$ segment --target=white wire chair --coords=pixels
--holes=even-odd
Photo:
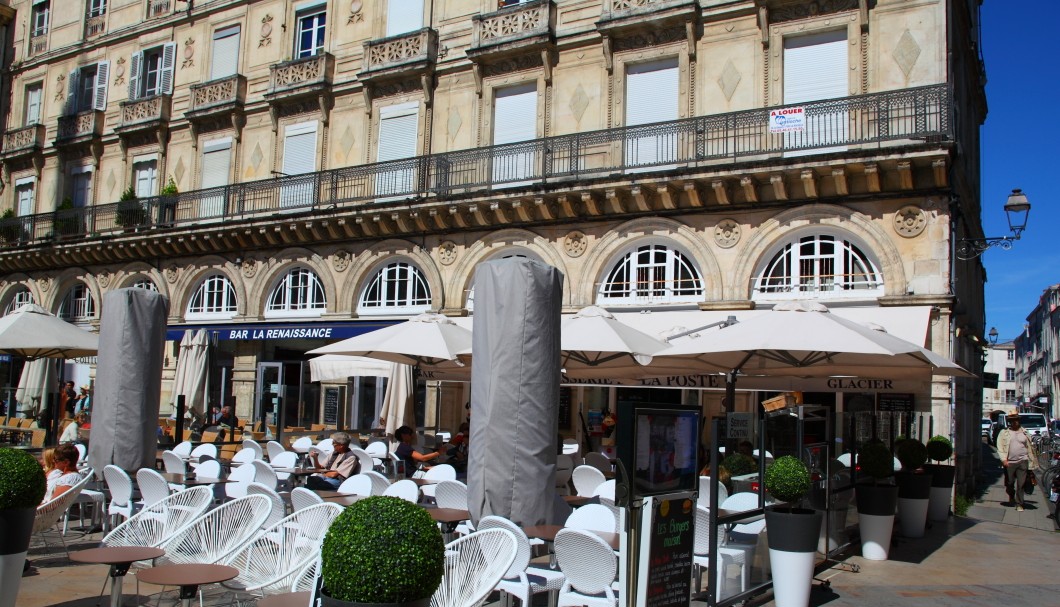
[[[257,482],[250,482],[247,487],[247,494],[252,495],[256,494],[265,496],[269,498],[272,504],[272,509],[269,517],[262,526],[268,528],[286,516],[286,505],[279,493],[265,485]]]
[[[312,594],[316,590],[317,582],[319,578],[321,569],[321,561],[319,557],[313,560],[294,576],[290,589],[291,592],[299,592],[308,591]]]
[[[185,563],[220,563],[244,546],[257,534],[272,510],[271,500],[263,495],[248,495],[224,504],[201,516],[160,546],[167,553],[158,560],[164,563],[180,564]]]
[[[210,506],[213,495],[209,486],[196,486],[170,495],[141,509],[128,519],[116,527],[102,539],[102,544],[107,547],[118,546],[133,546],[158,547],[198,519]],[[137,475],[138,479],[144,470],[140,470]]]
[[[516,556],[512,564],[496,587],[497,590],[510,594],[519,600],[522,607],[529,607],[532,595],[544,592],[550,592],[549,604],[553,606],[566,578],[561,572],[537,567],[531,567],[530,562],[532,549],[529,539],[519,527],[506,518],[489,515],[481,518],[476,529],[480,531],[496,528],[507,529],[516,539]]]
[[[577,496],[582,496],[591,497],[595,489],[606,480],[604,473],[592,466],[586,465],[581,465],[574,468],[572,475],[572,479]]]
[[[264,459],[264,454],[260,444],[253,440],[246,439],[243,440],[241,445],[243,449],[249,449],[255,453],[255,459]]]
[[[423,476],[424,480],[428,480],[438,482],[448,480],[456,480],[457,476],[456,470],[453,466],[446,464],[441,464],[433,466],[427,470]],[[434,499],[437,487],[436,483],[420,487],[422,494],[426,497]]]
[[[253,594],[259,597],[287,591],[296,575],[319,557],[320,545],[329,527],[344,509],[337,504],[323,503],[300,510],[268,527],[252,541],[223,562],[241,571],[237,577],[221,584],[227,588]]]
[[[559,566],[566,579],[559,593],[558,602],[559,607],[604,605],[610,607],[618,607],[618,599],[612,586],[617,572],[617,557],[608,544],[602,539],[591,532],[578,529],[564,528],[557,533],[554,543],[555,556]]]
[[[369,477],[372,481],[372,495],[383,495],[392,482],[382,474],[374,470],[364,471],[363,469],[361,473]]]
[[[245,466],[241,466],[230,473],[228,479],[230,482],[224,484],[224,489],[225,493],[228,498],[237,499],[246,496],[249,483],[256,481],[256,477],[258,469],[253,465]]]
[[[565,527],[583,530],[615,533],[617,528],[617,521],[612,511],[602,504],[586,504],[574,510],[565,522]]]
[[[357,474],[348,478],[341,483],[338,488],[338,492],[367,496],[372,495],[372,479],[364,474]]]
[[[404,479],[396,482],[391,485],[384,491],[383,495],[391,496],[400,498],[415,504],[419,502],[419,488],[412,480]]]
[[[155,470],[147,468],[143,468],[136,472],[136,481],[140,491],[141,497],[141,506],[148,507],[166,498],[172,493],[170,485],[160,473]]]
[[[189,457],[193,449],[193,444],[189,441],[182,441],[173,447],[172,451],[178,455],[185,458]]]
[[[77,500],[85,486],[92,480],[91,475],[86,475],[62,494],[44,503],[37,507],[34,522],[32,533],[34,537],[39,537],[44,546],[48,547],[47,533],[53,529]],[[69,555],[62,532],[57,534],[65,553]]]
[[[253,461],[262,459],[257,455],[260,453],[260,449],[256,451],[250,448],[244,447],[234,454],[229,463],[230,467],[235,467],[251,463]]]
[[[272,468],[270,464],[260,460],[254,460],[250,464],[255,470],[254,482],[260,483],[274,489],[278,486],[279,480],[277,472]]]
[[[476,607],[482,604],[511,566],[516,556],[517,540],[511,532],[505,529],[497,528],[468,534],[445,545],[444,569],[441,582],[430,601],[430,607]]]
[[[283,446],[283,445],[276,441],[268,441],[266,444],[266,450],[270,464],[274,462],[275,457],[287,451]]]
[[[127,473],[121,468],[112,464],[104,466],[103,475],[111,497],[106,513],[105,526],[105,531],[113,527],[114,518],[118,516],[128,519],[134,514],[137,505],[132,501],[133,489],[133,482]]]
[[[585,465],[591,466],[598,469],[601,472],[605,474],[612,471],[612,466],[609,458],[601,453],[597,452],[587,452],[584,456]]]
[[[290,497],[293,511],[297,511],[314,505],[324,503],[322,498],[314,492],[308,489],[301,487],[297,487],[291,491]]]
[[[693,556],[694,576],[697,592],[701,591],[702,570],[708,568],[712,552],[709,541],[710,527],[710,514],[708,508],[697,505],[694,538],[694,552]],[[730,565],[740,567],[741,592],[746,590],[748,580],[747,553],[742,550],[725,547],[725,533],[723,529],[719,530],[717,550],[712,551],[721,559],[717,566],[716,580],[717,596],[720,598],[727,595],[724,592],[727,569]]]

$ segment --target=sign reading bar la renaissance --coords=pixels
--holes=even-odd
[[[794,132],[801,132],[805,131],[806,124],[805,119],[805,109],[801,106],[795,107],[781,108],[770,110],[769,123],[769,133]]]

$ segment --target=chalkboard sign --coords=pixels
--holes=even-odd
[[[326,387],[324,393],[324,418],[323,423],[326,425],[337,425],[338,421],[338,412],[340,396],[340,388],[336,387]]]
[[[559,424],[559,428],[569,430],[571,427],[571,411],[572,389],[569,387],[561,387],[560,391],[558,412]]]
[[[910,393],[892,393],[888,394],[878,394],[878,410],[892,412],[912,412],[914,409],[914,395]]]
[[[692,559],[693,561],[695,503],[689,496],[675,499],[659,498],[654,504],[650,533],[650,543],[645,600],[646,607],[686,607],[690,605]]]

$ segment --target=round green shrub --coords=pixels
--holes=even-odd
[[[877,441],[873,441],[865,444],[858,454],[857,461],[860,471],[877,480],[881,480],[893,475],[894,470],[893,463],[893,457],[888,448],[881,442]]]
[[[765,485],[769,493],[777,500],[794,504],[800,502],[811,485],[811,476],[808,467],[799,459],[793,456],[787,455],[776,459],[765,471]]]
[[[438,527],[424,508],[401,499],[387,496],[374,496],[359,501],[347,508],[333,523],[326,534],[321,550],[323,587],[329,596],[342,601],[372,603],[393,603],[414,601],[430,597],[440,584],[443,572],[444,544]]]
[[[937,435],[930,438],[927,444],[927,453],[930,460],[937,461],[942,461],[947,460],[953,455],[953,445],[948,437],[941,435]]]
[[[36,508],[41,502],[46,490],[46,478],[40,463],[30,454],[22,450],[6,448],[0,448],[0,495],[0,509]]]
[[[928,452],[924,444],[917,440],[909,438],[897,444],[895,455],[901,463],[904,471],[911,472],[921,467],[927,462]]]
[[[733,453],[724,458],[721,463],[721,466],[725,467],[731,476],[740,476],[754,473],[758,469],[754,460],[748,456],[738,453]]]

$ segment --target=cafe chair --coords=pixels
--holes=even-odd
[[[566,579],[560,590],[557,603],[559,607],[601,606],[608,607],[618,607],[618,597],[613,585],[617,572],[618,558],[606,542],[591,532],[578,529],[564,528],[557,533],[554,543],[554,549],[558,566]]]
[[[574,466],[572,456],[562,454],[557,456],[555,478],[555,485],[557,493],[561,495],[570,495],[570,482]]]
[[[277,522],[285,517],[287,513],[287,508],[285,502],[279,493],[263,484],[256,482],[250,482],[247,487],[247,494],[252,495],[256,494],[265,496],[269,498],[272,504],[272,509],[270,515],[266,520],[263,526],[267,528],[273,525]]]
[[[257,534],[272,510],[271,500],[263,495],[247,495],[221,505],[199,517],[160,546],[166,553],[157,560],[161,563],[173,564],[190,563],[221,563],[250,542]]]
[[[158,547],[199,518],[209,507],[213,498],[212,492],[208,486],[197,486],[167,496],[160,500],[144,507],[128,519],[106,534],[102,541],[103,546],[135,546]]]
[[[740,574],[741,592],[746,590],[748,579],[747,554],[744,550],[725,547],[725,532],[724,528],[718,530],[718,545],[716,550],[711,550],[709,538],[710,532],[710,516],[709,509],[703,506],[697,506],[696,512],[693,556],[694,576],[697,593],[702,590],[702,571],[708,568],[712,553],[720,558],[717,567],[716,579],[717,597],[721,598],[727,595],[723,592],[727,575],[727,567],[732,566],[738,567]]]
[[[134,514],[137,505],[132,501],[133,489],[133,482],[127,473],[120,467],[111,464],[104,467],[103,475],[110,494],[110,502],[107,508],[104,523],[104,532],[114,527],[114,519],[119,516],[126,520]]]
[[[418,503],[419,499],[419,487],[411,480],[404,479],[396,482],[391,485],[384,491],[383,495],[398,497],[414,504]]]
[[[577,495],[591,497],[594,491],[598,486],[606,481],[604,474],[598,469],[589,465],[581,465],[574,468],[572,475],[573,484]]]
[[[286,451],[282,444],[274,440],[267,442],[266,447],[269,462],[275,464],[275,458]]]
[[[511,567],[516,557],[517,543],[515,536],[506,529],[495,528],[470,534],[446,544],[442,581],[430,600],[430,607],[476,607],[482,604]]]
[[[234,454],[232,458],[229,461],[229,466],[233,468],[251,463],[253,461],[262,459],[258,456],[259,451],[244,447]]]
[[[549,592],[549,607],[555,607],[559,591],[563,585],[565,578],[563,573],[546,568],[531,566],[530,562],[532,551],[530,542],[523,530],[506,518],[490,515],[481,518],[477,528],[481,531],[497,528],[505,529],[512,533],[516,540],[516,556],[511,566],[497,585],[495,589],[518,599],[521,607],[530,607],[532,595],[544,592]]]
[[[585,465],[591,466],[597,469],[606,475],[612,471],[612,466],[609,458],[601,453],[597,452],[587,452],[584,457]]]
[[[264,459],[264,454],[262,448],[258,442],[248,439],[243,440],[241,445],[243,449],[249,449],[255,453],[254,459]]]
[[[368,496],[372,495],[372,479],[364,474],[357,474],[344,480],[339,486],[337,490],[341,493],[353,494],[357,495]]]
[[[438,482],[448,480],[456,480],[457,476],[455,468],[447,464],[439,464],[432,467],[425,472],[423,479]],[[424,485],[420,488],[423,495],[427,498],[434,499],[437,486],[435,483],[428,485]]]
[[[366,471],[362,470],[361,474],[368,476],[372,482],[372,490],[371,495],[383,495],[391,483],[383,474],[372,470]]]
[[[265,485],[273,489],[278,489],[279,481],[279,475],[270,464],[260,460],[255,460],[250,464],[255,470],[254,481]]]
[[[293,511],[297,511],[318,504],[324,503],[323,499],[313,491],[302,487],[297,487],[291,491],[290,497]]]
[[[148,468],[142,468],[136,472],[136,481],[140,492],[141,498],[140,505],[145,508],[163,500],[168,497],[172,492],[171,486],[160,473],[155,470]],[[181,485],[178,490],[184,490]]]
[[[223,484],[226,497],[230,499],[237,499],[246,496],[249,483],[257,481],[256,480],[258,470],[253,464],[248,466],[242,466],[234,470],[230,473],[228,479],[230,482]]]
[[[617,533],[617,520],[609,508],[601,504],[594,504],[590,503],[575,509],[567,519],[564,526],[570,528],[611,533]]]
[[[78,499],[83,489],[92,479],[91,474],[83,478],[62,494],[44,503],[37,507],[32,532],[33,536],[39,538],[45,547],[49,547],[47,536],[57,525],[60,519],[64,517],[69,509]],[[65,553],[69,556],[62,531],[57,534]]]

